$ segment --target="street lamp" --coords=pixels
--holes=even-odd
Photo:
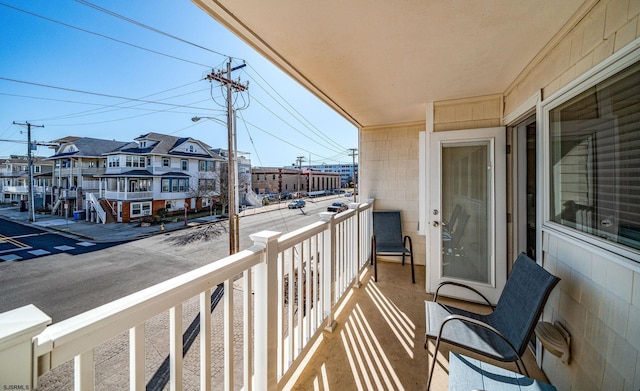
[[[230,248],[229,251],[231,255],[238,251],[239,240],[236,221],[236,214],[237,216],[235,201],[236,196],[235,181],[235,161],[234,157],[235,135],[234,127],[235,123],[235,111],[233,111],[233,116],[229,116],[229,121],[226,123],[219,119],[214,117],[202,117],[196,116],[191,119],[193,122],[197,122],[202,119],[208,119],[228,126],[228,203]]]

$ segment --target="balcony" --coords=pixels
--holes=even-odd
[[[409,269],[393,263],[381,263],[378,284],[372,281],[368,266],[372,218],[372,204],[352,204],[352,209],[339,214],[321,213],[321,221],[287,234],[265,231],[252,235],[253,246],[236,254],[58,323],[49,326],[50,318],[32,305],[0,315],[0,323],[19,317],[24,323],[0,334],[0,361],[16,362],[17,368],[0,368],[0,377],[25,388],[91,390],[96,388],[143,389],[154,381],[152,389],[212,389],[224,385],[224,389],[280,389],[291,386],[295,389],[312,389],[322,383],[322,389],[392,388],[396,389],[423,389],[426,383],[426,352],[424,348],[424,300],[429,298],[424,291],[424,269],[418,267],[417,284],[410,284]],[[441,356],[434,390],[447,382],[447,356]],[[544,378],[540,372],[533,377]]]
[[[6,193],[15,194],[27,194],[28,192],[28,186],[24,185],[26,186],[2,186],[2,192]]]
[[[137,191],[132,192],[118,191],[104,191],[104,198],[111,200],[147,200],[153,198],[153,191]]]

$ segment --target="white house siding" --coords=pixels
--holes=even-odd
[[[550,380],[560,390],[640,390],[640,272],[640,265],[618,259],[614,255],[556,233],[543,231],[543,266],[563,279],[553,292],[545,310],[544,319],[548,321],[560,320],[572,334],[572,362],[568,365],[562,364],[557,358],[547,353],[543,355],[543,369]],[[541,90],[543,100],[635,39],[640,36],[640,0],[611,0],[598,2],[537,64],[524,72],[505,93],[505,111],[507,115],[533,94]]]
[[[412,241],[416,264],[425,264],[426,258],[426,244],[424,235],[418,235],[418,204],[419,148],[418,133],[425,130],[425,123],[360,129],[359,168],[360,172],[359,191],[360,199],[375,198],[374,210],[400,210],[402,219],[403,235],[409,235]]]

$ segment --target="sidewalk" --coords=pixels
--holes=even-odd
[[[35,222],[29,222],[29,212],[20,212],[19,206],[0,206],[0,217],[30,225],[34,225],[46,229],[80,237],[89,240],[103,242],[107,242],[136,239],[205,223],[221,220],[219,216],[206,216],[188,220],[186,227],[182,216],[176,216],[178,221],[164,224],[164,231],[160,225],[140,226],[139,222],[131,223],[115,223],[103,224],[81,220],[74,220],[72,215],[67,219],[56,215],[46,214],[35,214]],[[283,201],[265,206],[248,208],[241,211],[238,215],[242,217],[280,209],[287,209],[288,201]],[[341,197],[333,195],[305,200],[314,204],[314,202]],[[346,202],[350,202],[349,198],[340,198]]]
[[[35,222],[29,222],[29,216],[28,212],[20,212],[19,207],[0,207],[0,217],[29,225],[34,225],[46,229],[80,237],[88,240],[104,242],[127,240],[136,239],[179,229],[212,221],[219,221],[219,216],[204,217],[188,220],[186,227],[183,220],[178,217],[178,221],[164,224],[164,230],[158,225],[142,226],[138,223],[115,223],[103,224],[82,220],[66,219],[56,215],[46,214],[35,214]]]

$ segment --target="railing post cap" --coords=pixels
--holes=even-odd
[[[27,339],[30,340],[36,335],[44,330],[52,322],[52,318],[47,315],[33,304],[30,304],[19,308],[5,312],[0,314],[0,351],[14,345],[19,342]]]
[[[330,212],[323,212],[319,213],[321,220],[325,222],[331,221],[335,214],[336,213]]]
[[[279,232],[266,230],[265,231],[261,231],[257,233],[253,234],[249,236],[251,240],[255,243],[265,243],[273,241],[278,239],[282,234],[283,233]]]

